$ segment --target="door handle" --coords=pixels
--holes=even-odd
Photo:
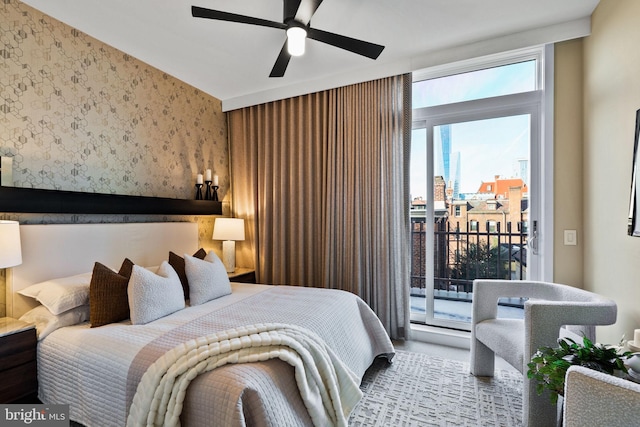
[[[538,255],[538,239],[537,220],[533,220],[532,232],[530,235],[527,245],[531,250],[534,255]]]

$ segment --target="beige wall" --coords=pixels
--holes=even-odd
[[[13,174],[16,185],[22,187],[188,199],[193,198],[196,174],[209,167],[218,175],[224,214],[229,214],[230,198],[229,162],[226,119],[220,101],[154,68],[33,9],[19,1],[13,0],[0,6],[0,33],[2,37],[0,69],[0,156],[14,156]],[[22,223],[61,223],[187,221],[199,223],[200,246],[220,250],[220,243],[211,241],[214,216],[116,215],[47,215],[4,213],[0,210],[0,219],[18,220]],[[0,270],[0,317],[5,314],[5,271]]]
[[[555,100],[554,111],[554,230],[554,281],[582,288],[584,284],[583,275],[583,250],[584,246],[583,229],[583,187],[582,183],[583,121],[582,103],[583,85],[582,73],[583,61],[582,39],[555,44],[555,71],[554,92]],[[565,230],[576,230],[578,237],[576,246],[567,246],[563,244]]]
[[[627,338],[633,338],[633,330],[640,327],[640,238],[627,236],[627,223],[634,137],[635,113],[640,106],[640,56],[638,48],[640,41],[640,26],[637,21],[640,16],[640,2],[636,0],[602,0],[592,17],[592,33],[584,42],[584,222],[584,274],[585,288],[610,297],[618,303],[618,322],[615,326],[599,328],[599,341],[612,343],[617,342],[624,332]]]

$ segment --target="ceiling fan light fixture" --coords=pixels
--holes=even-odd
[[[307,35],[307,31],[303,28],[299,26],[292,26],[286,30],[287,38],[287,47],[288,53],[292,56],[300,56],[304,54],[305,50],[305,40]]]
[[[291,58],[295,56],[302,56],[305,52],[305,39],[307,38],[375,60],[381,54],[385,47],[381,45],[318,29],[310,26],[311,18],[324,0],[283,0],[283,21],[279,22],[212,9],[208,9],[192,5],[192,17],[254,25],[286,31],[287,37],[268,77],[283,77]]]

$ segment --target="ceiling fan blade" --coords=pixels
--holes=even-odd
[[[291,56],[288,51],[287,46],[286,40],[273,67],[269,77],[283,77],[287,68],[289,62],[291,58]]]
[[[280,29],[285,29],[288,27],[283,23],[252,17],[226,12],[204,8],[196,6],[192,6],[192,16],[194,17],[233,22],[249,24]]]
[[[384,46],[356,39],[349,37],[312,28],[307,28],[307,37],[357,54],[373,59],[376,59],[384,49]]]
[[[283,22],[287,22],[289,20],[295,18],[299,8],[302,0],[284,0],[283,5]]]
[[[289,20],[293,19],[305,25],[309,23],[313,15],[323,0],[284,0],[283,21],[286,22]]]
[[[322,2],[324,0],[301,0],[299,6],[295,15],[295,20],[299,21],[306,25],[310,22],[312,17]]]

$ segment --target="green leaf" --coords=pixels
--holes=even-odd
[[[583,337],[581,345],[569,338],[559,339],[557,348],[541,347],[534,353],[528,365],[527,378],[535,382],[537,394],[542,394],[545,390],[549,390],[552,403],[557,403],[558,395],[564,393],[564,383],[566,372],[571,365],[581,365],[594,370],[612,374],[617,370],[627,372],[623,360],[633,355],[629,352],[618,354],[616,349],[602,345],[596,345],[586,337]]]

